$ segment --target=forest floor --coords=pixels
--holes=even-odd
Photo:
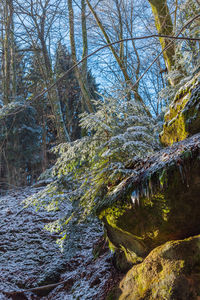
[[[79,299],[83,300],[88,299],[94,299],[103,300],[108,291],[120,280],[122,274],[118,273],[113,266],[113,261],[112,256],[103,238],[103,231],[101,226],[98,221],[93,219],[73,227],[69,230],[67,239],[62,253],[56,242],[58,235],[45,230],[44,227],[47,223],[57,220],[67,209],[67,207],[56,212],[49,212],[42,210],[37,211],[31,206],[24,208],[22,202],[24,199],[41,190],[41,188],[28,187],[9,191],[0,198],[0,300],[9,299],[26,299],[30,300],[43,299],[61,300]],[[92,251],[100,246],[98,255],[95,259]],[[23,291],[36,287],[35,291]],[[47,288],[36,289],[45,285],[49,285]],[[59,284],[57,285],[49,286],[50,284]]]

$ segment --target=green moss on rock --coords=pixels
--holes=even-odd
[[[123,182],[111,193],[108,207],[103,207],[99,213],[99,217],[104,223],[107,235],[113,249],[119,249],[123,251],[128,262],[135,264],[139,263],[153,249],[169,240],[181,239],[200,233],[200,204],[199,200],[200,188],[200,162],[199,158],[200,154],[200,134],[162,150],[143,164],[143,168],[139,167],[138,176],[134,175]]]
[[[168,242],[161,246],[154,249],[142,263],[134,267],[130,270],[122,281],[120,285],[122,292],[121,296],[117,299],[123,300],[151,299],[181,300],[196,299],[200,294],[200,287],[199,283],[200,277],[200,235],[183,240],[173,241]]]
[[[160,135],[160,139],[162,144],[166,146],[185,139],[193,134],[200,132],[200,72],[196,76],[186,84],[180,89],[176,95],[174,100],[165,116],[165,122],[163,126],[163,130]]]

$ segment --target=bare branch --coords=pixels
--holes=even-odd
[[[21,52],[32,52],[41,51],[41,49],[39,48],[25,48],[23,49],[18,49],[17,48],[16,53]]]
[[[150,65],[145,71],[138,79],[134,84],[135,87],[138,83],[144,76],[152,66],[158,59],[163,53],[164,51],[170,47],[175,40],[181,40],[179,39],[185,40],[183,39],[187,40],[191,40],[195,41],[200,40],[200,39],[194,39],[190,38],[178,37],[188,25],[189,25],[195,20],[198,18],[200,18],[200,14],[197,15],[188,21],[180,30],[175,37],[173,37],[171,42],[159,53]]]
[[[55,81],[56,82],[47,88],[49,89],[45,89],[39,94],[32,99],[33,102],[41,97],[51,89],[57,85],[73,70],[85,60],[104,49],[113,45],[124,42],[135,40],[140,40],[152,38],[157,38],[162,37],[174,40],[168,45],[168,46],[176,40],[181,40],[196,41],[200,41],[200,38],[195,38],[183,37],[173,36],[159,35],[153,34],[155,35],[144,36],[142,37],[128,38],[121,40],[116,41],[109,44],[107,44],[99,48],[82,59],[77,63],[74,65],[59,78]],[[152,63],[139,79],[138,79],[134,85],[135,87],[138,83],[146,73],[161,55],[165,49],[163,49],[163,51],[156,57]],[[196,19],[200,17],[200,15],[199,15],[194,18]],[[181,31],[185,28],[185,25],[184,27]]]

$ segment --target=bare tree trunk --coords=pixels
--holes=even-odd
[[[58,143],[59,142],[68,142],[70,141],[70,137],[65,125],[62,112],[61,105],[56,87],[55,87],[48,92],[48,96],[55,119],[57,134]],[[45,18],[46,10],[44,9],[42,18],[41,19],[40,28],[36,22],[35,22],[41,46],[41,49],[44,61],[45,69],[43,73],[45,77],[45,80],[47,88],[54,83],[54,81],[52,67],[50,59],[45,40],[44,36]]]
[[[148,0],[151,6],[155,21],[155,24],[158,34],[164,35],[168,35],[173,36],[173,25],[172,20],[166,0]],[[173,42],[170,47],[166,50],[165,50],[163,54],[165,62],[168,72],[171,71],[172,67],[175,65],[175,61],[174,57],[175,53],[175,46]],[[162,49],[164,49],[170,42],[170,40],[165,38],[159,38]]]
[[[43,131],[42,138],[42,154],[43,158],[42,165],[42,171],[44,172],[46,169],[48,165],[47,156],[47,140],[46,123],[46,116],[44,116],[44,112],[42,109],[42,126],[43,128],[42,133]]]
[[[82,33],[83,49],[82,58],[87,57],[88,53],[88,45],[87,34],[86,17],[86,7],[85,0],[81,0],[81,17],[82,29]],[[82,64],[82,74],[84,83],[87,85],[87,59],[85,59]]]
[[[59,142],[61,142],[70,141],[70,137],[65,125],[62,112],[61,105],[56,87],[55,87],[48,92],[48,96],[52,109],[55,118],[57,133],[57,137]],[[43,35],[39,36],[42,48],[42,52],[44,60],[45,66],[45,79],[47,87],[54,83],[52,68],[47,49],[44,39]]]
[[[75,70],[75,75],[79,84],[83,96],[82,99],[82,106],[86,108],[86,110],[92,113],[94,110],[92,106],[90,97],[89,92],[83,78],[82,77],[81,73],[78,67],[76,67]],[[74,15],[73,11],[72,0],[68,0],[69,21],[70,29],[70,35],[71,51],[72,59],[74,64],[78,63],[77,62],[76,55],[76,50],[74,34]],[[86,38],[86,35],[84,38],[84,43],[86,43],[85,45],[87,45]],[[85,28],[82,29],[85,31]],[[87,32],[83,32],[84,34]],[[85,26],[84,24],[83,27]]]
[[[9,5],[11,20],[11,29],[10,38],[11,50],[10,48],[11,54],[11,75],[12,89],[11,91],[12,95],[12,99],[15,99],[16,97],[16,87],[17,83],[16,72],[16,49],[14,37],[14,16],[13,18],[14,11],[13,4],[13,0],[11,0],[9,1]]]
[[[21,17],[19,13],[17,15],[24,27],[27,33],[31,40],[33,49],[35,51],[38,62],[39,68],[44,80],[47,90],[49,86],[55,83],[52,68],[50,57],[47,48],[45,37],[45,32],[47,9],[50,0],[47,0],[39,3],[39,8],[42,12],[40,18],[33,13],[34,9],[34,5],[35,3],[31,1],[30,12],[26,12],[30,17],[35,25],[35,29],[37,33],[37,37],[39,40],[41,48],[40,48],[42,55],[42,63],[41,58],[38,51],[38,45],[30,34],[29,30]],[[54,115],[55,119],[55,125],[57,132],[57,138],[58,142],[69,142],[70,138],[69,134],[66,128],[61,107],[61,104],[58,96],[57,87],[48,91],[48,96],[52,111]]]
[[[2,65],[3,81],[2,79],[3,85],[2,83],[3,89],[3,101],[6,105],[7,104],[13,100],[14,98],[15,100],[16,92],[16,63],[15,48],[14,33],[14,29],[13,12],[14,14],[13,5],[13,0],[7,0],[3,3],[3,13],[2,20],[3,24],[1,25],[5,28],[2,28],[2,42],[3,48]]]
[[[3,98],[4,104],[8,104],[10,101],[10,97],[11,93],[10,88],[10,66],[11,62],[10,43],[10,37],[11,21],[11,17],[10,15],[8,2],[6,0],[4,7],[4,32],[5,30],[4,37],[4,42],[3,40],[4,45],[3,50],[4,50],[3,57],[4,70],[3,89]]]
[[[119,40],[123,39],[123,22],[122,18],[121,9],[120,5],[119,0],[116,0],[116,6],[118,14],[119,22],[119,34],[118,38]],[[125,65],[124,58],[124,43],[120,43],[120,47],[119,56],[121,60],[122,60],[124,65]]]
[[[109,47],[112,53],[118,64],[123,75],[127,86],[130,87],[134,95],[136,100],[141,103],[144,109],[149,116],[151,116],[151,114],[147,107],[146,106],[142,98],[139,94],[138,89],[138,84],[135,88],[135,85],[134,87],[132,81],[127,72],[126,66],[124,62],[124,54],[122,57],[123,50],[123,46],[121,46],[120,51],[120,55],[118,55],[116,51],[112,45],[109,46]],[[102,23],[97,14],[91,5],[89,0],[86,0],[87,3],[89,8],[95,19],[98,26],[103,34],[104,37],[107,43],[109,44],[112,42],[111,41]],[[117,5],[119,10],[119,5],[118,0],[116,4]],[[122,36],[123,32],[121,29],[121,34]]]

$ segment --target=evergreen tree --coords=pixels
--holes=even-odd
[[[96,210],[100,206],[105,204],[106,195],[112,191],[121,180],[131,175],[135,171],[129,167],[130,165],[153,153],[154,150],[160,148],[157,139],[157,135],[154,129],[155,127],[154,120],[144,113],[144,108],[133,100],[127,102],[112,98],[110,99],[98,100],[92,101],[97,111],[90,114],[86,112],[82,114],[80,123],[87,135],[80,139],[70,143],[65,143],[56,147],[53,151],[59,155],[56,165],[47,173],[47,177],[52,176],[53,182],[43,191],[27,201],[39,207],[44,205],[48,209],[57,209],[61,202],[66,201],[73,201],[74,205],[80,203],[82,217]]]
[[[82,97],[81,90],[74,71],[70,71],[67,75],[57,87],[60,101],[61,101],[63,114],[64,114],[64,118],[68,131],[70,135],[71,141],[81,138],[81,128],[79,124],[79,114],[85,111],[85,107],[82,106],[81,97]],[[65,46],[60,43],[58,43],[56,54],[55,73],[58,78],[73,66],[72,58],[70,53],[68,51]],[[97,99],[98,97],[96,92],[98,91],[98,86],[95,81],[95,79],[90,70],[87,73],[87,83],[90,93],[91,99]]]
[[[56,130],[54,121],[54,117],[50,103],[46,96],[42,96],[41,98],[35,101],[32,101],[32,105],[35,109],[36,113],[36,118],[37,122],[42,129],[42,158],[43,156],[42,165],[43,171],[48,167],[50,163],[54,160],[52,156],[49,151],[55,145],[56,135]],[[34,52],[29,59],[30,63],[29,64],[28,69],[25,80],[26,80],[29,99],[33,98],[41,92],[45,87],[45,80],[43,74],[43,70],[42,66],[43,59],[41,54]],[[39,65],[38,60],[41,60]]]
[[[16,77],[16,99],[14,100],[23,101],[27,98],[27,94],[28,90],[27,91],[26,73],[26,61],[25,63],[26,58],[24,54],[16,44],[15,49],[15,59]]]
[[[77,80],[73,71],[67,75],[57,87],[58,91],[59,99],[60,99],[65,122],[72,141],[77,139],[81,137],[81,130],[79,124],[79,118],[78,116],[81,111],[80,90]],[[56,55],[55,71],[57,79],[59,77],[73,66],[73,63],[70,55],[65,46],[59,43],[57,48]]]

